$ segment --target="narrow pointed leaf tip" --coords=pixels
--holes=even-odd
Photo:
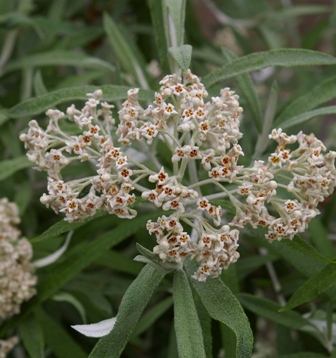
[[[113,318],[101,321],[97,323],[84,325],[75,325],[71,326],[71,327],[87,337],[91,337],[98,338],[102,337],[106,335],[112,330],[114,326],[116,321],[116,317],[113,317]]]
[[[172,56],[175,60],[180,68],[184,71],[185,71],[190,67],[192,51],[192,46],[190,45],[183,45],[179,47],[173,47],[169,48],[169,51]]]

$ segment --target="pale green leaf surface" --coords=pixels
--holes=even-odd
[[[236,349],[236,357],[243,358],[247,358],[251,356],[253,344],[253,336],[249,322],[238,300],[219,278],[213,279],[209,278],[206,282],[200,282],[191,278],[192,284],[200,297],[204,306],[212,318],[221,322],[228,326],[235,334],[237,342]],[[189,261],[185,261],[185,265],[188,275],[192,275],[197,269],[197,265],[193,262]]]
[[[299,305],[309,301],[316,297],[323,292],[332,287],[336,285],[336,263],[330,263],[321,270],[307,280],[293,295],[282,310],[286,311],[291,309]]]
[[[8,73],[12,71],[24,68],[38,67],[53,66],[73,66],[86,68],[99,69],[106,69],[114,73],[115,68],[107,62],[93,57],[89,57],[82,53],[71,51],[61,50],[43,53],[33,54],[20,59],[11,61],[4,69],[4,73]]]
[[[309,120],[318,116],[323,116],[331,114],[336,114],[336,106],[327,106],[329,107],[325,107],[305,112],[296,116],[291,117],[285,120],[281,123],[281,127],[282,129],[286,129],[296,125],[301,124]]]
[[[246,101],[248,108],[246,112],[250,113],[255,124],[259,132],[261,132],[262,124],[262,120],[263,116],[262,113],[259,99],[256,92],[255,87],[251,78],[248,74],[243,74],[236,77],[236,80],[238,84],[239,90],[239,95],[244,97]],[[227,63],[231,63],[237,60],[239,57],[229,50],[223,47],[222,51]]]
[[[184,41],[184,30],[185,14],[186,0],[163,0],[168,9],[168,12],[172,19],[175,26],[176,44],[171,43],[170,45],[172,46],[176,46],[178,47],[183,45]]]
[[[203,82],[206,86],[210,86],[227,78],[231,78],[244,73],[260,70],[267,67],[276,66],[290,67],[301,66],[335,65],[336,65],[336,58],[330,55],[316,51],[301,49],[291,49],[276,49],[263,52],[253,53],[239,58],[233,62],[219,68],[204,77]]]
[[[39,114],[64,102],[69,102],[77,100],[88,100],[87,93],[92,93],[99,88],[103,91],[103,100],[111,102],[111,101],[115,101],[127,99],[127,91],[131,88],[126,86],[106,85],[101,86],[82,86],[57,90],[41,96],[24,101],[13,107],[8,111],[7,115],[13,118],[27,117]],[[153,98],[154,92],[147,90],[139,90],[139,100],[151,101]]]
[[[176,333],[178,352],[180,358],[188,358],[193,357],[206,358],[202,330],[195,306],[191,290],[186,273],[182,270],[177,270],[174,275],[173,291],[174,305],[174,324]]]
[[[26,156],[19,156],[17,157],[9,160],[5,160],[1,162],[0,163],[0,181],[5,179],[20,170],[31,167],[32,163],[28,160]]]
[[[162,72],[168,74],[170,71],[168,59],[168,45],[166,36],[165,21],[163,15],[162,0],[149,0],[149,5],[151,16],[154,32],[155,39],[161,66]]]
[[[91,358],[102,358],[119,357],[124,349],[143,311],[147,305],[155,289],[164,277],[164,273],[156,270],[147,264],[129,287],[124,295],[119,308],[116,322],[111,332],[106,336],[100,339],[89,356]]]
[[[213,344],[212,335],[212,320],[210,316],[201,301],[199,296],[193,292],[194,294],[193,296],[195,305],[197,312],[198,317],[201,325],[204,345],[206,356],[208,358],[212,358],[213,356],[213,352],[212,348]]]
[[[289,119],[297,116],[301,115],[303,111],[307,112],[332,99],[336,98],[336,75],[322,82],[291,102],[282,109],[277,115],[275,119],[275,126],[281,126],[285,122],[289,122]]]
[[[183,71],[185,71],[190,67],[192,51],[192,46],[186,44],[179,47],[170,47],[169,50],[170,53],[173,57],[179,66]]]
[[[24,319],[18,326],[21,338],[26,349],[29,354],[29,357],[34,358],[44,358],[44,336],[41,327],[32,313]]]
[[[86,352],[82,348],[53,317],[46,313],[43,309],[39,307],[36,311],[36,316],[42,328],[47,346],[51,349],[57,358],[63,358],[67,357],[86,358],[87,356]]]

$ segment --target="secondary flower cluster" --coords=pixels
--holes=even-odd
[[[30,299],[35,293],[36,278],[33,273],[33,266],[30,262],[32,255],[32,247],[28,240],[24,238],[20,238],[20,231],[15,227],[20,221],[18,214],[18,210],[16,205],[4,198],[0,200],[0,321],[9,317],[19,312],[21,304],[25,301]]]
[[[78,111],[73,104],[65,114],[56,110],[48,110],[49,124],[44,132],[36,121],[31,121],[28,133],[20,136],[28,150],[28,158],[35,164],[37,169],[48,172],[48,194],[44,194],[41,199],[42,203],[53,208],[55,212],[64,212],[68,221],[80,220],[92,215],[100,208],[123,218],[133,218],[137,212],[132,208],[136,194],[140,194],[142,198],[169,213],[147,223],[148,232],[155,235],[157,244],[153,250],[163,262],[175,262],[179,264],[186,255],[201,264],[194,277],[203,282],[208,276],[215,277],[240,257],[237,251],[239,231],[231,226],[242,227],[246,225],[268,227],[267,239],[291,239],[296,233],[304,231],[310,219],[318,213],[317,204],[334,191],[336,174],[334,164],[335,152],[324,154],[325,146],[312,135],[288,136],[279,129],[273,130],[270,136],[278,145],[274,153],[269,156],[268,162],[256,161],[249,168],[237,164],[243,152],[238,142],[242,135],[239,129],[242,110],[238,101],[239,97],[228,88],[224,88],[217,97],[212,97],[207,101],[208,94],[200,79],[189,71],[184,71],[183,78],[173,75],[166,76],[160,83],[160,90],[155,94],[153,103],[145,107],[138,99],[139,89],[128,90],[128,97],[119,110],[119,119],[117,128],[111,112],[113,106],[101,101],[102,91],[98,90],[91,94],[83,109]],[[92,170],[92,175],[81,178],[66,180],[61,172],[75,161],[82,163],[84,171]],[[237,214],[230,223],[223,215],[221,205],[214,205],[213,199],[232,202]],[[64,127],[64,116],[72,122],[71,135]]]
[[[5,358],[7,357],[9,352],[11,351],[18,342],[19,341],[17,337],[12,337],[6,340],[0,340],[0,358]]]

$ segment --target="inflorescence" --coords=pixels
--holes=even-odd
[[[34,267],[31,263],[32,253],[32,247],[29,241],[24,238],[20,238],[20,231],[15,227],[20,221],[18,214],[18,209],[15,203],[10,203],[6,198],[0,199],[0,322],[5,319],[15,314],[19,313],[21,304],[25,301],[29,300],[36,292],[35,287],[37,281],[34,272]]]
[[[35,164],[35,168],[48,172],[48,194],[43,194],[40,201],[57,212],[63,212],[67,221],[77,221],[93,215],[98,210],[104,210],[119,217],[131,219],[138,213],[133,208],[137,194],[141,193],[143,199],[171,213],[167,216],[163,215],[156,220],[147,222],[147,230],[156,237],[157,244],[153,249],[163,263],[168,262],[181,263],[183,258],[187,256],[198,261],[200,265],[193,277],[203,282],[208,276],[215,277],[239,258],[238,247],[239,231],[231,227],[241,228],[249,224],[254,228],[259,226],[267,228],[266,238],[271,241],[291,238],[306,229],[309,221],[319,213],[317,205],[333,192],[336,183],[335,152],[324,153],[326,149],[321,141],[311,135],[300,134],[289,136],[280,129],[274,129],[269,137],[277,143],[277,148],[268,158],[267,162],[259,160],[246,167],[238,164],[239,157],[245,154],[238,142],[242,135],[239,129],[243,109],[239,105],[238,96],[228,88],[221,89],[220,96],[204,101],[209,95],[200,80],[188,70],[183,75],[183,79],[175,75],[166,76],[160,83],[161,87],[152,104],[145,108],[138,101],[138,89],[128,90],[128,98],[121,106],[117,127],[111,111],[112,105],[101,101],[103,94],[100,89],[91,94],[83,109],[79,110],[73,105],[68,108],[65,114],[57,110],[48,110],[49,124],[46,130],[42,129],[35,120],[29,122],[29,132],[20,136],[28,151],[27,156]],[[65,181],[61,172],[75,161],[81,162],[92,170],[93,175]],[[230,223],[223,217],[223,210],[220,205],[214,205],[214,200],[230,200],[237,212]],[[62,129],[61,123],[66,116],[80,130],[76,136]],[[140,151],[145,159],[138,157]]]

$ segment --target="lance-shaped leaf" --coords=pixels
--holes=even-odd
[[[301,96],[291,102],[282,109],[277,115],[275,119],[275,126],[280,126],[284,123],[288,123],[294,119],[292,118],[301,115],[303,110],[308,111],[321,105],[336,97],[336,75],[322,82]]]
[[[190,286],[185,272],[181,270],[176,270],[174,277],[173,291],[174,305],[174,322],[176,334],[179,357],[182,358],[197,357],[202,358],[206,358],[204,346],[202,330],[195,306]]]
[[[253,120],[259,132],[261,132],[262,126],[262,117],[263,117],[262,113],[259,99],[256,92],[255,87],[249,74],[244,74],[236,77],[236,79],[239,89],[240,94],[245,98],[248,108],[248,110],[251,114]],[[227,49],[222,49],[223,54],[229,64],[230,63],[236,61],[239,57]]]
[[[48,314],[40,307],[35,310],[37,319],[41,326],[44,336],[46,344],[53,352],[57,358],[74,357],[79,358],[83,358],[88,357],[86,353],[83,349],[69,334],[53,317]]]
[[[200,282],[191,278],[192,284],[200,297],[205,308],[213,319],[220,321],[229,327],[234,333],[236,337],[236,357],[247,358],[251,356],[253,345],[253,336],[248,319],[246,316],[242,307],[237,299],[221,279],[218,278],[214,279],[210,278],[205,282]],[[185,261],[185,265],[188,275],[192,275],[197,269],[197,265],[193,262],[189,261]]]
[[[273,66],[291,67],[298,66],[336,65],[336,58],[330,55],[316,51],[301,49],[292,49],[286,48],[284,49],[276,49],[268,51],[255,53],[245,56],[239,58],[233,62],[221,67],[204,77],[203,82],[206,86],[210,86],[224,79],[234,77],[241,74],[254,71]]]
[[[94,57],[89,57],[84,54],[79,52],[61,50],[43,53],[33,54],[25,57],[11,62],[3,69],[5,73],[24,68],[52,66],[72,66],[88,68],[103,69],[108,70],[113,72],[116,69],[109,63]]]
[[[34,358],[44,358],[44,339],[43,332],[33,313],[24,320],[18,326],[21,338],[25,347],[29,354],[29,357]]]
[[[274,242],[270,245],[277,250],[276,251],[280,253],[282,257],[306,277],[313,275],[319,270],[323,268],[330,260],[324,257],[317,252],[314,247],[304,240],[297,235],[293,240],[283,240],[280,242]]]
[[[169,73],[170,69],[169,68],[168,55],[167,57],[168,48],[167,35],[168,29],[165,27],[167,26],[166,21],[164,17],[163,5],[161,0],[160,1],[156,0],[149,0],[149,5],[154,33],[156,44],[158,51],[160,62],[161,67],[163,73]]]
[[[186,44],[179,47],[173,47],[169,48],[169,51],[177,63],[180,68],[184,71],[185,71],[190,67],[192,51],[192,46]]]
[[[86,218],[82,221],[80,222],[67,222],[63,220],[63,219],[58,222],[50,227],[44,232],[40,235],[30,240],[30,242],[37,242],[43,240],[50,239],[58,236],[71,230],[74,230],[99,217],[106,215],[108,215],[105,211],[101,210],[94,215],[90,217]]]
[[[100,88],[103,92],[103,100],[111,102],[114,101],[123,100],[127,98],[127,92],[131,87],[112,85],[104,85],[102,86],[84,86],[60,89],[35,98],[26,100],[11,108],[7,113],[8,116],[13,118],[28,117],[44,112],[48,109],[53,108],[60,103],[71,102],[77,100],[87,100],[88,98],[85,94],[91,93]],[[140,90],[138,96],[139,100],[151,101],[153,97],[153,92],[148,90]]]
[[[124,349],[142,313],[144,309],[147,305],[155,289],[164,277],[164,273],[156,270],[147,264],[142,270],[138,276],[129,287],[124,295],[119,308],[115,324],[111,332],[106,336],[100,339],[89,356],[90,358],[119,357]]]
[[[314,324],[312,324],[309,320],[302,317],[299,313],[294,311],[286,312],[278,312],[282,307],[278,304],[274,302],[264,298],[259,297],[249,294],[241,293],[243,294],[238,294],[238,298],[244,307],[253,312],[259,316],[266,318],[276,323],[301,331],[311,334],[322,342],[324,342],[324,337]]]
[[[0,164],[0,181],[5,179],[7,178],[16,172],[22,169],[24,169],[32,166],[32,163],[28,160],[26,156],[20,156],[13,159],[7,160],[2,161]]]
[[[309,301],[316,297],[323,292],[332,287],[336,285],[336,263],[330,263],[317,273],[306,281],[293,295],[287,303],[286,306],[281,309],[281,311],[286,311],[291,309],[299,305]]]
[[[296,116],[291,117],[285,120],[281,123],[281,127],[282,129],[286,129],[296,125],[301,124],[313,118],[318,116],[322,116],[330,114],[336,114],[336,106],[327,106],[329,107],[325,107],[317,109],[302,113]]]
[[[37,287],[38,295],[34,296],[24,307],[20,315],[14,317],[3,325],[0,330],[0,335],[15,327],[15,325],[35,308],[52,296],[66,283],[73,278],[87,266],[94,261],[103,253],[132,235],[149,219],[155,218],[162,212],[158,212],[149,214],[143,215],[132,220],[132,225],[127,221],[122,221],[118,226],[89,242],[82,243],[69,250],[65,255],[61,263],[55,265],[49,273],[44,275],[38,283]]]

